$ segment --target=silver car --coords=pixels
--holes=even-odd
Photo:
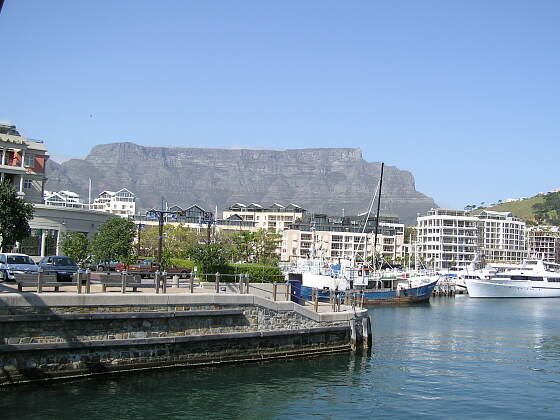
[[[0,253],[0,280],[9,281],[15,281],[15,274],[24,274],[22,273],[32,274],[37,273],[39,268],[29,256],[24,254],[10,253]]]

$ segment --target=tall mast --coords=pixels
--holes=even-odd
[[[377,207],[376,220],[375,232],[374,239],[373,256],[373,260],[374,270],[378,269],[377,268],[376,263],[376,253],[377,239],[379,223],[380,204],[382,189],[383,174],[384,168],[384,164],[382,161],[381,166],[381,170],[379,186],[379,191]]]

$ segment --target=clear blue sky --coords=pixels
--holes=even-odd
[[[418,190],[432,196],[441,205],[461,208],[466,204],[527,195],[560,187],[558,163],[560,148],[560,1],[474,0],[346,1],[304,0],[252,1],[246,0],[208,1],[158,0],[146,1],[6,0],[0,18],[1,76],[0,120],[14,122],[29,137],[44,139],[52,155],[85,156],[94,144],[129,140],[144,145],[275,148],[330,147],[360,147],[368,161],[382,161],[413,172]]]

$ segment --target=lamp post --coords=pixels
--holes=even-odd
[[[186,211],[179,211],[163,210],[163,207],[162,210],[157,210],[153,209],[148,211],[145,216],[149,217],[158,218],[159,231],[158,244],[158,261],[161,267],[162,263],[163,239],[163,230],[165,217],[168,215],[186,216]]]

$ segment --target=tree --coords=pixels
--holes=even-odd
[[[29,221],[32,219],[34,210],[32,204],[26,202],[18,197],[15,188],[8,182],[5,181],[0,184],[0,250],[14,246],[16,242],[20,241],[30,235]]]
[[[231,238],[231,251],[232,259],[237,262],[252,262],[262,264],[276,264],[279,258],[277,252],[278,247],[282,236],[276,233],[261,229],[256,232],[250,232],[246,231],[238,232]]]
[[[100,226],[97,233],[92,241],[91,250],[94,257],[97,261],[130,261],[133,255],[133,242],[135,235],[135,226],[132,220],[122,218],[117,216],[113,216]]]
[[[225,246],[220,243],[210,243],[212,244],[197,245],[192,247],[188,250],[187,255],[190,258],[206,273],[212,274],[217,272],[221,273],[225,273],[228,268],[227,264],[229,258],[229,254]]]
[[[88,252],[89,242],[87,237],[84,233],[80,232],[68,232],[63,234],[62,239],[61,246],[61,250],[63,254],[74,259],[79,263],[83,263],[88,256]]]

